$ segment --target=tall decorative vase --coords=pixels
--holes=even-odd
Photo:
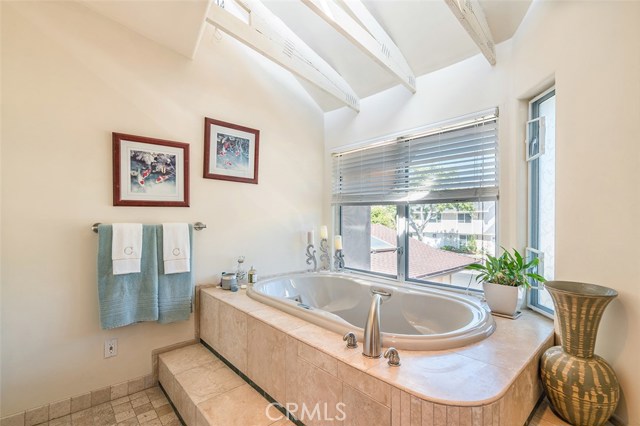
[[[562,281],[549,281],[544,284],[553,300],[563,346],[555,346],[548,349],[541,358],[541,378],[553,411],[570,424],[578,426],[599,426],[604,424],[613,413],[618,403],[620,394],[618,379],[610,365],[602,358],[594,354],[594,350],[599,323],[606,307],[617,295],[616,291],[606,287],[583,283]]]

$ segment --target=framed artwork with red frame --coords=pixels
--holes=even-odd
[[[185,207],[189,207],[189,145],[184,143],[113,132],[112,136],[113,150],[113,206]]]
[[[259,144],[259,130],[254,129],[210,118],[205,118],[204,178],[258,184]]]

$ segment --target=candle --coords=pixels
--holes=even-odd
[[[309,245],[313,245],[314,243],[314,231],[312,230],[307,232],[307,244]]]
[[[320,227],[320,238],[323,239],[327,239],[328,237],[328,230],[326,225],[324,225]]]
[[[342,250],[343,248],[342,242],[342,238],[340,235],[336,235],[334,238],[334,244],[335,250]]]

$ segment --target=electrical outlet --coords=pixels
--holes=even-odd
[[[104,347],[104,358],[107,358],[116,356],[118,351],[117,340],[117,338],[115,338],[111,339],[105,340]]]

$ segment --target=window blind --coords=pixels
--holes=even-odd
[[[497,137],[498,125],[497,110],[489,114],[479,114],[475,117],[455,120],[444,126],[423,131],[411,136],[403,136],[371,146],[333,154],[332,175],[332,200],[334,204],[349,205],[381,203],[444,202],[466,199],[495,200],[498,195]]]

